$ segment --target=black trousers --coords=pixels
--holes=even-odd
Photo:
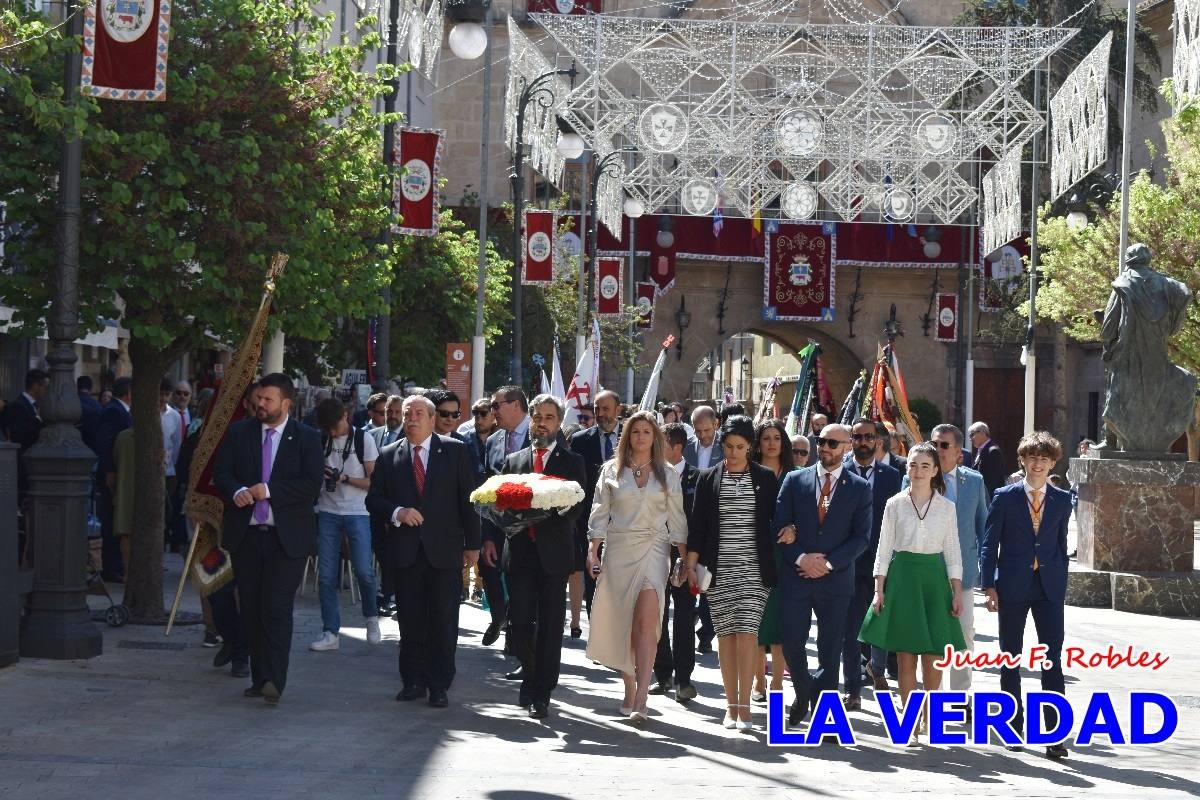
[[[249,649],[244,627],[238,610],[237,583],[233,580],[208,596],[214,624],[218,632],[231,648],[233,662],[245,664],[249,656]]]
[[[848,607],[852,597],[790,590],[786,584],[781,590],[780,616],[784,655],[790,670],[797,696],[814,699],[824,690],[837,690]],[[818,622],[817,648],[818,654],[818,671],[810,676],[806,649],[814,613]]]
[[[698,615],[701,623],[698,634],[701,641],[708,642],[710,645],[715,636],[715,629],[712,621],[708,599],[706,594],[701,594],[698,606]]]
[[[302,578],[305,558],[291,558],[283,551],[276,527],[251,525],[238,549],[232,555],[232,563],[237,580],[242,622],[249,648],[252,680],[257,687],[270,680],[282,694],[286,684],[293,630],[294,598]]]
[[[517,558],[510,558],[507,575],[509,594],[508,610],[513,654],[521,661],[523,677],[521,693],[536,701],[548,701],[559,680],[568,573],[550,574],[543,570],[534,547],[526,547]]]
[[[1013,654],[1022,654],[1025,627],[1028,616],[1032,614],[1038,641],[1047,648],[1046,659],[1054,663],[1050,670],[1041,670],[1041,689],[1065,694],[1065,680],[1062,668],[1061,655],[1064,637],[1064,605],[1052,601],[1047,597],[1039,575],[1035,572],[1026,597],[1000,596],[999,601],[999,644],[1001,650]],[[1020,669],[1002,667],[1000,677],[1001,690],[1015,697],[1019,710],[1022,706]],[[1044,706],[1047,725],[1056,724],[1057,711],[1049,706]]]
[[[455,674],[455,652],[457,646],[462,566],[445,569],[436,568],[429,562],[422,545],[412,566],[395,568],[396,600],[400,617],[399,669],[404,686],[422,686],[434,690],[449,690]]]
[[[386,526],[378,523],[376,517],[372,514],[371,521],[372,549],[376,559],[380,565],[379,588],[379,594],[386,599],[393,598],[395,593],[394,580],[394,570],[382,567],[387,563],[386,556]]]
[[[497,557],[495,566],[488,566],[481,558],[477,566],[483,585],[493,624],[503,629],[508,609],[508,602],[506,598],[501,567],[503,563],[505,543],[502,539],[497,545],[496,549]]]
[[[843,677],[844,687],[847,694],[857,695],[863,684],[863,672],[862,668],[864,655],[869,658],[870,646],[858,641],[858,633],[874,596],[874,577],[856,576],[854,593],[848,606],[844,631],[843,656]]]
[[[107,581],[114,580],[126,572],[121,553],[119,540],[114,531],[114,509],[112,493],[103,482],[102,475],[99,493],[98,513],[101,525],[102,545],[103,579]]]
[[[655,676],[661,684],[673,678],[677,685],[690,684],[690,677],[695,666],[696,646],[695,626],[696,620],[696,598],[692,595],[688,584],[676,587],[668,583],[660,636],[654,666]]]

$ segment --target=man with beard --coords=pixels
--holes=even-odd
[[[539,720],[549,715],[550,694],[557,684],[560,666],[567,579],[575,564],[575,522],[586,507],[586,498],[567,510],[555,511],[550,518],[516,533],[509,538],[505,561],[509,592],[509,615],[512,631],[512,650],[521,663],[520,707],[530,707],[529,716]],[[565,408],[560,400],[548,394],[536,396],[531,405],[531,447],[522,449],[507,457],[502,472],[510,474],[544,473],[582,484],[587,479],[583,458],[568,449],[560,431]]]
[[[877,432],[873,421],[866,418],[859,418],[854,421],[852,429],[852,456],[847,456],[843,464],[867,482],[872,491],[873,507],[870,543],[856,561],[854,572],[854,593],[847,613],[843,654],[843,677],[845,689],[844,705],[847,711],[861,710],[862,658],[868,656],[867,670],[876,690],[886,691],[886,651],[859,642],[857,635],[874,595],[873,567],[879,542],[884,508],[888,500],[900,491],[903,478],[899,472],[875,457]]]
[[[528,402],[523,390],[519,386],[507,385],[496,390],[492,397],[491,408],[499,428],[488,438],[486,452],[486,470],[488,475],[500,474],[508,456],[530,445]],[[506,620],[507,603],[500,573],[500,566],[506,539],[502,530],[485,519],[482,524],[483,542],[478,567],[492,619],[482,638],[482,645],[491,646],[498,638]],[[518,680],[521,676],[517,673],[507,673]]]
[[[231,425],[220,450],[214,474],[214,483],[227,502],[223,525],[223,546],[230,552],[238,586],[241,613],[250,646],[252,686],[243,693],[248,697],[262,697],[270,704],[277,704],[285,688],[292,637],[294,597],[301,581],[306,558],[316,553],[317,526],[313,506],[321,487],[324,466],[319,432],[289,417],[295,392],[292,380],[281,372],[263,376],[256,394],[255,417]]]
[[[398,395],[391,395],[386,398],[385,413],[385,424],[371,428],[367,431],[374,439],[379,450],[403,437],[403,430],[401,426],[402,406],[403,398]]]

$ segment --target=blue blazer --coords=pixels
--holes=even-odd
[[[791,586],[805,592],[822,591],[830,595],[853,596],[856,561],[869,546],[872,527],[872,492],[868,483],[848,469],[843,470],[823,524],[818,522],[816,494],[818,467],[814,465],[785,475],[779,491],[771,532],[777,536],[780,530],[790,524],[795,526],[797,533],[795,541],[789,545],[779,545],[786,565],[780,576],[780,588]],[[831,573],[820,579],[801,578],[793,566],[801,553],[823,552],[834,569]]]
[[[690,437],[685,445],[684,454],[684,459],[691,467],[698,468],[698,440]],[[714,437],[713,448],[708,468],[714,467],[724,460],[723,450],[721,447],[721,439],[719,432]]]
[[[872,514],[871,535],[868,547],[856,561],[856,573],[858,577],[873,580],[874,564],[879,543],[883,512],[888,500],[900,491],[902,478],[900,472],[883,461],[876,461],[873,484],[867,483],[871,488],[873,505]],[[845,468],[857,471],[857,465],[852,456],[843,461]]]
[[[970,468],[959,466],[955,471],[956,489],[955,501],[959,539],[963,571],[961,584],[963,589],[972,589],[978,585],[979,559],[988,513],[988,493],[981,474]],[[909,480],[906,474],[903,481],[903,488],[909,487]]]
[[[1068,567],[1067,532],[1071,509],[1070,497],[1067,492],[1047,484],[1039,532],[1034,533],[1023,481],[997,489],[987,516],[981,553],[981,583],[984,588],[995,588],[1001,601],[1024,602],[1034,577],[1033,562],[1036,555],[1039,565],[1039,575],[1048,598],[1057,603],[1065,603]]]
[[[499,474],[503,471],[506,459],[505,450],[506,438],[509,434],[503,428],[499,428],[488,437],[484,454],[484,478],[479,480],[479,484],[489,476]],[[482,537],[484,541],[492,541],[496,546],[498,554],[506,541],[506,533],[486,518],[481,518],[481,525]],[[520,449],[528,448],[531,444],[527,427]]]

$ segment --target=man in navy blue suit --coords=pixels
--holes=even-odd
[[[853,597],[856,562],[869,545],[872,525],[872,493],[867,481],[844,466],[843,460],[851,444],[851,431],[846,425],[828,424],[817,438],[818,464],[786,475],[779,492],[773,528],[776,535],[789,526],[796,532],[792,544],[780,545],[785,564],[792,565],[792,569],[781,569],[779,579],[783,647],[797,693],[789,712],[788,724],[794,726],[807,716],[810,703],[814,703],[821,691],[836,691],[849,605]],[[818,622],[818,672],[809,676],[806,646],[814,612]]]
[[[132,426],[131,406],[132,382],[130,376],[116,378],[111,388],[114,397],[102,410],[96,424],[95,439],[95,448],[98,459],[97,474],[100,487],[100,501],[99,505],[102,537],[103,580],[108,581],[123,581],[124,567],[121,555],[119,539],[113,533],[113,490],[116,478],[116,468],[113,459],[113,446],[118,433]]]
[[[861,710],[862,662],[864,650],[870,654],[869,669],[876,688],[887,688],[885,675],[887,652],[879,648],[866,645],[858,641],[858,633],[874,595],[873,568],[879,541],[883,511],[888,500],[900,491],[902,478],[899,472],[883,461],[876,460],[876,427],[872,419],[860,418],[854,421],[852,428],[852,456],[847,456],[844,461],[845,467],[865,480],[872,491],[872,520],[870,541],[865,551],[857,558],[854,569],[854,593],[848,608],[843,650],[844,707],[848,710]]]
[[[1060,655],[1064,638],[1064,610],[1068,576],[1067,533],[1071,507],[1069,494],[1049,484],[1050,471],[1063,454],[1060,443],[1047,432],[1037,431],[1022,437],[1017,452],[1025,473],[1024,481],[997,489],[988,513],[981,556],[981,581],[987,595],[987,610],[999,613],[999,641],[1001,650],[1015,655],[1022,652],[1026,618],[1032,614],[1039,642],[1047,648],[1045,659],[1053,665],[1041,671],[1041,689],[1061,693],[1066,690]],[[1001,668],[1001,689],[1015,697],[1018,705],[1018,730],[1023,719],[1019,669]],[[1068,749],[1061,744],[1047,747],[1047,755],[1055,759],[1066,757]],[[1051,706],[1044,706],[1047,729],[1057,724],[1056,712]]]

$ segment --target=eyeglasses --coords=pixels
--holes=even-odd
[[[852,434],[852,440],[857,442],[858,441],[875,441],[877,437],[875,433],[860,433],[856,434]]]
[[[807,457],[810,452],[806,449],[796,448],[792,448],[792,454],[795,456],[800,456]]]
[[[501,406],[510,403],[515,402],[515,400],[504,400],[496,402],[496,401],[491,403],[490,407],[492,411],[498,411]]]
[[[951,449],[954,445],[953,443],[946,441],[935,441],[930,443],[944,450]]]
[[[590,415],[585,415],[581,414],[577,417],[581,423],[587,423],[592,421],[593,417]]]
[[[437,409],[438,416],[444,419],[459,419],[461,415],[461,411],[453,411]]]
[[[488,416],[492,410],[490,407],[486,409],[472,409],[472,415],[477,418],[484,417]]]
[[[848,441],[834,438],[816,437],[815,440],[817,447],[824,447],[830,449],[835,449],[849,442]]]

